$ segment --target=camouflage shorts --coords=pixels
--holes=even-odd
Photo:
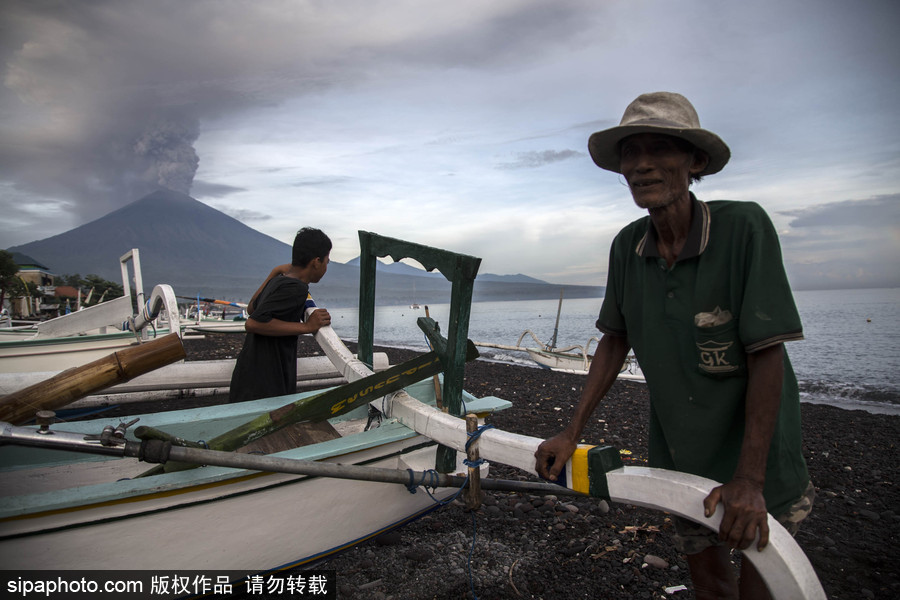
[[[674,521],[675,529],[673,540],[675,547],[682,553],[690,555],[698,553],[709,547],[723,545],[718,538],[718,532],[687,519],[676,517]],[[811,512],[815,497],[815,489],[811,481],[802,496],[784,513],[775,519],[792,535],[796,535],[801,521],[807,517]]]

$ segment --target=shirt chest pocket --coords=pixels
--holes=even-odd
[[[745,353],[738,337],[738,327],[735,319],[723,324],[705,327],[695,326],[694,333],[697,367],[702,374],[713,377],[730,377],[744,374],[746,369]]]

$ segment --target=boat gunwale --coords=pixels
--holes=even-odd
[[[23,346],[44,346],[61,344],[64,345],[104,340],[108,340],[111,342],[129,338],[134,340],[135,344],[140,343],[144,339],[138,339],[133,331],[117,331],[107,333],[103,333],[42,338],[34,338],[14,339],[4,340],[2,334],[0,334],[0,351],[5,348],[17,348]],[[154,339],[168,334],[169,329],[158,329],[149,334],[149,339]]]

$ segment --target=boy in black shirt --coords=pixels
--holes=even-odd
[[[309,284],[319,282],[326,273],[332,244],[329,238],[320,229],[304,228],[297,233],[293,244],[291,264],[276,266],[254,295],[247,307],[249,316],[245,326],[247,335],[232,375],[229,402],[237,402],[296,393],[296,366],[298,335],[314,333],[332,321],[326,309],[318,308],[304,321]]]

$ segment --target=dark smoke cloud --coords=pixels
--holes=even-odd
[[[199,122],[195,119],[185,119],[177,120],[157,118],[148,123],[146,127],[136,140],[132,148],[137,163],[144,165],[142,177],[144,181],[187,194],[190,190],[199,162],[199,158],[193,146],[199,135]]]
[[[65,205],[77,222],[97,217],[162,187],[189,193],[200,160],[193,146],[200,133],[198,103],[174,101],[152,85],[138,85],[143,76],[157,79],[158,67],[139,56],[147,51],[130,29],[137,23],[123,18],[115,28],[111,7],[97,2],[75,8],[66,4],[10,2],[0,17],[0,31],[16,31],[14,39],[0,44],[4,66],[0,105],[0,119],[4,141],[0,148],[0,179],[17,192],[19,198],[52,199]]]
[[[541,42],[559,39],[572,44],[573,29],[586,28],[582,0],[567,0],[549,8],[541,3],[503,4],[469,2],[465,8],[437,4],[397,11],[393,1],[355,0],[312,8],[307,3],[283,0],[225,4],[217,0],[99,0],[77,3],[55,0],[7,0],[0,12],[0,135],[0,183],[21,198],[48,199],[66,206],[77,222],[98,217],[162,186],[189,193],[200,161],[194,146],[205,122],[259,107],[274,107],[288,99],[339,86],[353,87],[372,73],[387,73],[394,67],[428,70],[463,67],[480,68],[499,62],[525,61],[545,47]],[[435,34],[435,10],[453,18]],[[0,210],[12,201],[0,197]]]

